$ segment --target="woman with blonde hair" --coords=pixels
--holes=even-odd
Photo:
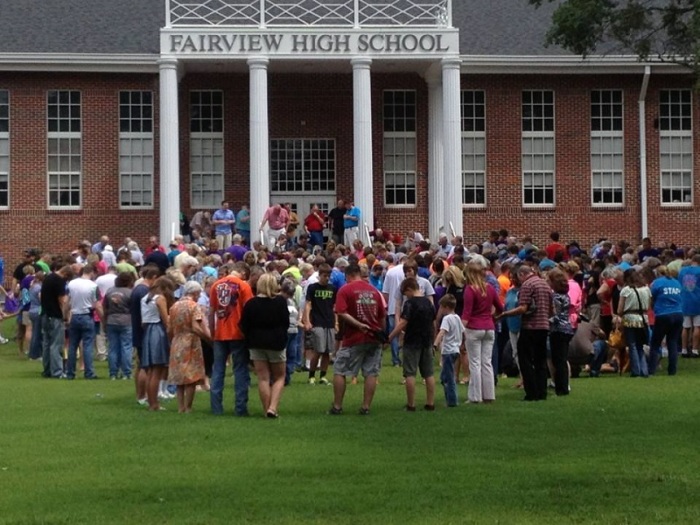
[[[494,309],[499,315],[503,310],[503,306],[495,289],[487,284],[485,278],[485,269],[479,260],[466,266],[466,286],[464,292],[464,300],[462,318],[466,331],[466,345],[469,362],[470,378],[468,393],[468,400],[472,403],[489,403],[495,401],[495,381],[492,363],[492,352],[495,339],[495,328],[493,316]]]
[[[449,266],[443,271],[442,282],[445,290],[444,295],[451,294],[456,298],[455,314],[461,317],[464,303],[464,297],[465,279],[463,271],[456,266]],[[460,357],[455,366],[455,378],[458,383],[467,385],[469,381],[469,361],[463,344],[460,349]],[[441,323],[441,319],[436,319],[436,329]]]
[[[264,413],[270,419],[278,418],[278,407],[285,380],[287,334],[290,322],[290,317],[286,299],[279,295],[279,284],[273,274],[265,273],[258,278],[256,289],[257,295],[245,304],[239,325],[245,337],[258,380],[258,389]]]
[[[171,341],[171,348],[169,362],[168,382],[177,386],[177,396],[180,413],[187,413],[191,412],[197,384],[202,384],[206,376],[201,342],[202,338],[208,341],[211,339],[207,320],[198,302],[202,289],[201,285],[195,281],[188,281],[183,287],[181,299],[170,308],[169,313],[168,335]]]

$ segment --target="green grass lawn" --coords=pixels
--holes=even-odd
[[[278,420],[263,419],[255,387],[251,388],[251,418],[234,418],[232,381],[228,378],[224,398],[227,416],[210,416],[208,394],[198,394],[193,414],[179,415],[173,400],[165,413],[150,413],[135,403],[132,382],[40,379],[41,364],[18,357],[16,344],[0,346],[0,394],[4,402],[0,417],[0,523],[403,523],[696,523],[700,514],[700,476],[698,387],[700,360],[682,360],[677,377],[661,375],[646,380],[615,377],[573,379],[571,396],[534,403],[521,403],[522,392],[512,389],[513,380],[502,380],[497,389],[497,402],[490,406],[465,406],[446,410],[440,388],[436,412],[403,412],[404,393],[398,368],[384,367],[370,417],[358,416],[362,386],[349,386],[343,417],[325,415],[331,403],[331,387],[305,385],[301,375],[285,390]],[[98,375],[107,377],[106,363],[98,363]],[[466,387],[460,387],[460,398],[466,398]],[[3,334],[12,330],[6,321]]]

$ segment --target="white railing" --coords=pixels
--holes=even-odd
[[[166,27],[200,26],[287,27],[326,27],[399,26],[452,27],[452,0],[197,0],[166,0]]]

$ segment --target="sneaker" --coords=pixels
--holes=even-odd
[[[335,406],[331,406],[330,410],[328,412],[329,415],[341,415],[343,412],[342,408],[336,408]]]
[[[2,336],[0,336],[0,344],[7,344],[9,341],[10,340]]]
[[[683,349],[681,353],[681,356],[685,358],[688,358],[690,355],[687,349]]]
[[[691,352],[691,356],[692,358],[696,358],[700,357],[700,354],[698,350],[697,349],[693,349]]]
[[[142,406],[147,406],[148,404],[148,400],[147,398],[137,399],[137,403]]]
[[[311,385],[315,385],[316,383],[315,377],[314,379],[313,377],[308,379],[308,384]]]
[[[551,379],[548,383],[548,388],[553,389],[555,389],[555,385],[553,381]]]
[[[318,382],[321,385],[328,385],[331,383],[324,377],[322,378],[320,378]]]

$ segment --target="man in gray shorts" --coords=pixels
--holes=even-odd
[[[381,341],[379,337],[385,333],[386,308],[380,293],[370,284],[362,280],[359,266],[352,264],[347,267],[345,272],[347,284],[340,289],[336,299],[335,310],[342,324],[342,341],[334,365],[334,401],[329,413],[333,415],[342,414],[342,404],[346,388],[346,378],[357,376],[361,369],[365,379],[363,402],[359,413],[367,416],[373,398],[381,365]]]
[[[325,385],[330,384],[326,377],[327,369],[329,364],[330,354],[335,349],[335,315],[333,310],[336,297],[336,289],[330,282],[331,269],[328,264],[324,263],[319,266],[318,274],[319,282],[308,285],[306,295],[306,302],[302,320],[305,329],[311,338],[312,354],[310,361],[308,384],[316,384],[315,374],[320,356],[320,375],[319,384]]]

